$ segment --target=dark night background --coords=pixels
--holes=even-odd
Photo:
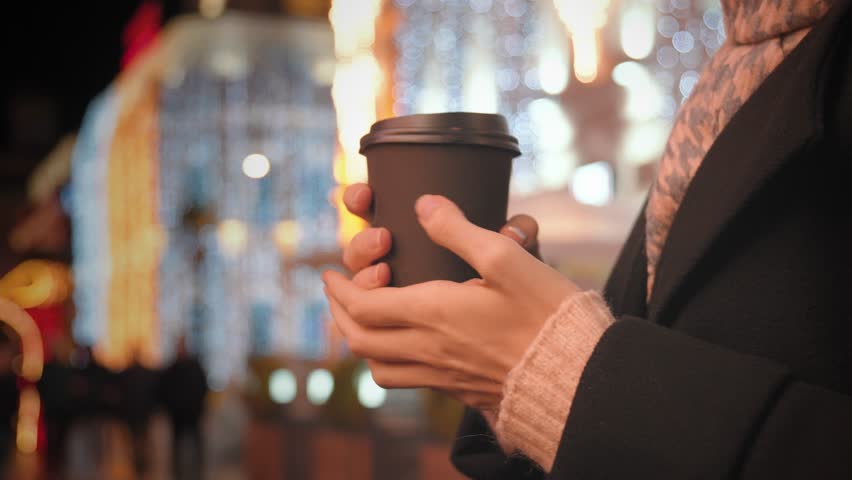
[[[0,76],[0,184],[0,239],[6,240],[11,225],[28,212],[25,189],[27,176],[63,136],[78,129],[89,101],[109,84],[119,72],[123,46],[121,33],[143,0],[92,0],[84,2],[65,2],[21,1],[4,3],[6,8],[0,29],[3,67]],[[10,253],[6,241],[0,241],[0,272],[4,272],[19,259]],[[166,1],[163,5],[163,20],[170,18],[179,12],[179,1]]]

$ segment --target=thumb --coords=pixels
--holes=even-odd
[[[502,257],[501,252],[507,251],[517,247],[512,240],[507,237],[478,226],[470,222],[456,204],[443,196],[433,195],[423,195],[416,201],[415,208],[419,221],[432,241],[456,254],[469,264],[484,277],[489,277],[500,266],[494,261],[496,257]]]

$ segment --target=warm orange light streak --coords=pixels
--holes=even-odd
[[[572,32],[573,56],[574,61],[573,64],[575,75],[580,82],[587,83],[591,83],[597,78],[598,72],[599,53],[598,48],[596,31],[592,29],[583,29]]]
[[[94,348],[97,359],[111,369],[122,369],[135,360],[153,367],[159,356],[157,309],[157,286],[160,252],[164,238],[158,219],[158,142],[158,88],[149,76],[131,71],[127,77],[120,77],[117,83],[119,90],[126,88],[120,103],[116,130],[111,147],[107,179],[108,191],[108,216],[111,271],[108,298],[108,322],[106,334]]]
[[[606,23],[609,0],[553,0],[560,18],[571,36],[573,48],[574,70],[578,80],[585,83],[590,83],[598,77],[598,66],[600,62],[600,52],[598,44],[598,32]]]
[[[21,341],[22,355],[21,376],[34,383],[39,380],[43,371],[44,356],[42,338],[37,325],[30,315],[20,306],[5,298],[0,297],[0,322],[5,323],[18,335]]]
[[[36,451],[38,440],[38,423],[40,411],[40,397],[34,385],[27,385],[20,393],[17,425],[16,446],[21,453],[29,454]]]
[[[30,308],[51,305],[63,302],[68,298],[71,290],[71,277],[67,267],[59,263],[40,260],[29,260],[21,263],[14,268],[0,279],[0,296],[7,298],[23,308]]]
[[[339,217],[339,241],[343,245],[366,226],[365,222],[349,213],[342,202],[342,192],[347,185],[367,181],[366,160],[358,151],[360,139],[376,120],[377,98],[381,82],[381,72],[372,50],[375,37],[376,20],[381,8],[382,0],[333,0],[329,16],[334,31],[337,62],[332,90],[332,95],[336,110],[339,150],[334,161],[334,176],[339,186],[332,195],[332,200],[337,208]]]

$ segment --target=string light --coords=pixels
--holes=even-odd
[[[376,102],[382,78],[380,69],[372,51],[375,35],[375,23],[381,7],[381,0],[334,0],[328,15],[334,32],[334,41],[337,64],[332,90],[337,119],[339,153],[335,156],[334,177],[339,185],[333,198],[339,217],[339,242],[344,245],[365,226],[364,222],[350,213],[343,205],[342,193],[345,186],[358,182],[363,182],[367,180],[366,160],[359,152],[361,138],[376,120]]]
[[[326,200],[334,182],[331,176],[335,137],[335,120],[326,71],[333,48],[331,32],[320,24],[231,16],[218,21],[182,24],[192,35],[166,33],[159,45],[168,52],[155,52],[153,72],[180,72],[178,80],[133,69],[89,107],[72,164],[72,200],[77,316],[74,327],[77,340],[94,347],[96,358],[110,368],[120,368],[137,358],[144,362],[168,360],[175,351],[177,340],[185,335],[207,370],[210,387],[216,391],[241,378],[249,353],[309,356],[324,351],[322,285],[316,266],[305,266],[307,273],[283,269],[283,257],[297,263],[337,249],[337,213]],[[234,68],[213,68],[211,60],[235,57],[231,53],[238,52],[239,64],[224,62]],[[308,243],[298,233],[309,225],[312,233]],[[245,161],[246,152],[264,152]],[[211,40],[186,42],[186,38]]]
[[[609,0],[554,0],[559,17],[565,25],[571,37],[574,55],[574,68],[577,79],[582,82],[587,83],[594,81],[597,77],[600,58],[598,40],[598,32],[606,23]]]

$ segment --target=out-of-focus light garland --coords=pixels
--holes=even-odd
[[[460,110],[506,115],[513,133],[518,137],[524,155],[514,162],[512,188],[515,193],[529,193],[542,188],[557,188],[567,185],[574,165],[571,153],[572,127],[562,105],[553,96],[560,94],[568,84],[569,77],[567,48],[551,4],[526,0],[395,0],[395,4],[404,17],[394,36],[399,58],[392,74],[395,113],[400,115]]]
[[[348,212],[342,201],[342,193],[347,185],[367,180],[366,160],[359,152],[361,138],[376,120],[377,98],[381,83],[381,71],[372,50],[375,39],[375,23],[382,4],[381,0],[333,0],[329,14],[329,18],[334,32],[334,47],[337,60],[332,91],[336,113],[339,149],[335,157],[334,168],[334,178],[339,185],[334,194],[334,202],[338,210],[339,222],[339,241],[344,245],[366,225],[362,220]]]
[[[70,187],[70,216],[73,227],[72,236],[73,261],[75,317],[73,324],[73,334],[77,342],[86,346],[93,346],[97,341],[105,336],[108,316],[107,309],[108,287],[112,265],[109,246],[110,240],[107,229],[107,175],[109,159],[109,148],[114,131],[117,108],[117,99],[115,89],[111,87],[97,97],[90,103],[77,138],[72,157]]]
[[[0,322],[8,325],[20,338],[22,351],[21,376],[31,382],[35,382],[41,377],[44,360],[42,337],[35,321],[21,306],[8,299],[0,297]]]
[[[657,39],[656,55],[647,61],[655,72],[656,81],[666,91],[671,92],[666,96],[662,112],[663,117],[673,119],[678,107],[691,92],[697,82],[701,65],[720,48],[725,39],[724,24],[720,5],[718,1],[692,0],[659,0],[656,4],[658,14],[656,23]]]
[[[116,127],[110,147],[106,181],[108,234],[110,238],[108,254],[112,259],[107,299],[108,322],[105,336],[95,346],[95,354],[102,363],[113,368],[124,368],[135,360],[149,367],[156,366],[160,359],[159,321],[157,312],[158,298],[158,265],[164,240],[158,213],[159,166],[158,149],[159,138],[158,85],[148,82],[135,83],[141,79],[132,76],[119,78],[117,89],[128,88],[128,93],[120,97]]]
[[[41,378],[44,361],[44,355],[42,337],[35,321],[21,306],[5,298],[0,297],[0,323],[5,323],[17,334],[21,342],[21,368],[20,375],[29,383],[23,386],[19,395],[16,431],[16,447],[21,453],[30,454],[36,451],[38,440],[38,426],[41,407],[40,396],[34,384]],[[12,278],[13,283],[17,283],[17,279]]]
[[[83,344],[94,345],[98,360],[115,369],[135,360],[169,361],[183,335],[205,365],[211,386],[218,389],[241,377],[248,355],[284,354],[299,357],[320,357],[327,347],[323,330],[327,308],[319,275],[325,258],[337,249],[337,214],[327,198],[334,185],[332,170],[336,130],[328,65],[334,63],[331,31],[319,22],[227,15],[213,22],[185,18],[170,25],[151,55],[126,73],[90,107],[73,160],[72,193],[77,314],[74,336]]]
[[[334,185],[332,174],[335,139],[335,116],[324,64],[333,61],[331,35],[325,26],[314,22],[240,18],[228,14],[214,23],[196,26],[198,34],[211,41],[196,43],[175,66],[176,81],[167,82],[160,99],[160,149],[161,165],[160,216],[170,240],[160,263],[160,314],[166,353],[173,351],[176,339],[185,331],[207,367],[212,388],[219,388],[241,377],[247,356],[281,354],[305,358],[321,357],[327,349],[324,328],[326,311],[319,266],[308,259],[337,250],[337,214],[327,198]]]
[[[39,393],[34,385],[28,385],[22,389],[19,398],[19,402],[16,431],[16,446],[21,453],[28,454],[34,453],[38,445],[38,428],[41,405]]]
[[[600,46],[599,31],[607,23],[607,10],[609,6],[609,0],[554,0],[560,18],[565,25],[570,34],[573,48],[574,70],[578,80],[585,83],[593,82],[598,77],[598,66],[600,59]]]
[[[69,297],[72,287],[70,272],[64,264],[40,260],[28,260],[18,265],[0,279],[0,296],[11,300],[23,308],[30,308],[55,304],[63,302]]]

